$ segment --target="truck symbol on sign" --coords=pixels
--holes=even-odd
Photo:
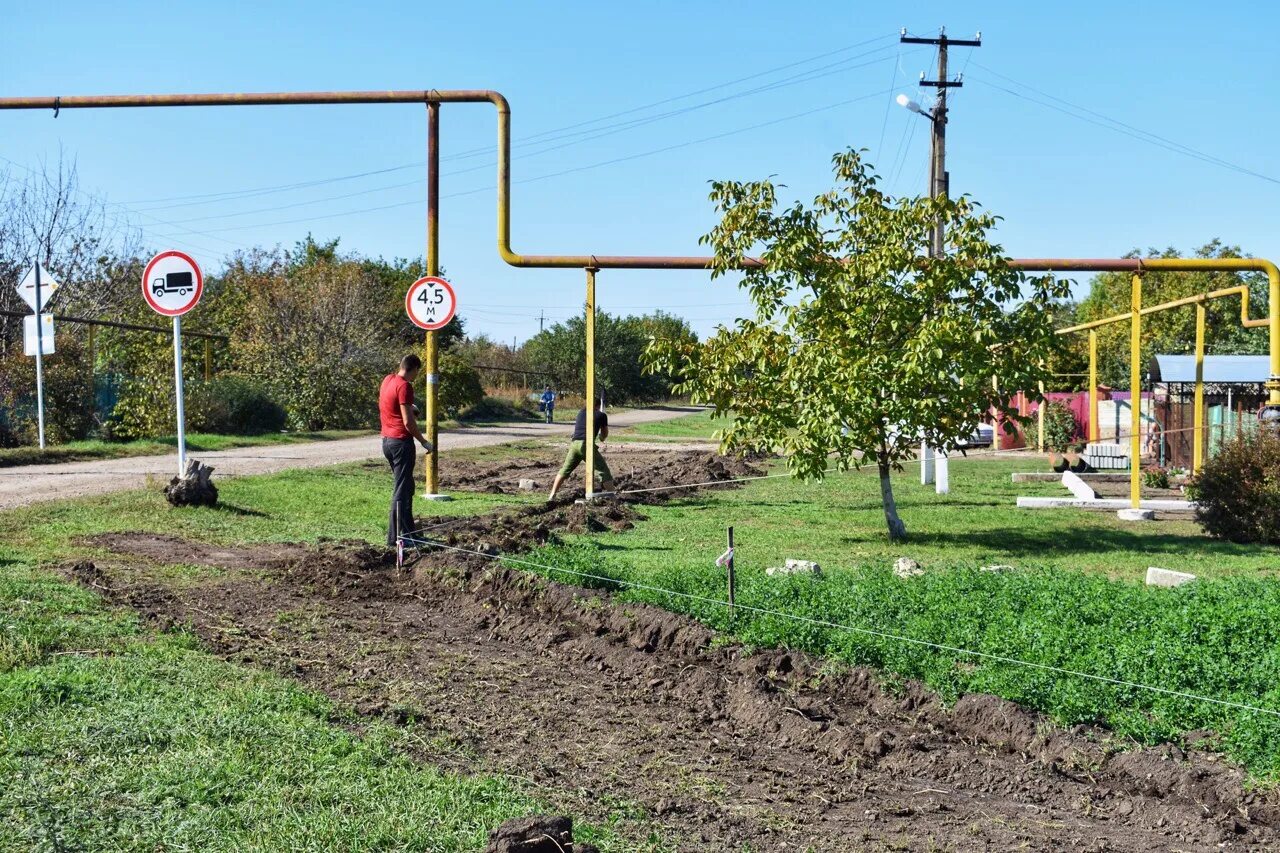
[[[190,271],[169,273],[165,276],[153,279],[152,292],[154,296],[159,297],[168,293],[176,293],[183,297],[190,291],[194,289],[193,276]]]

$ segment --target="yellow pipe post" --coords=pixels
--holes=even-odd
[[[1089,413],[1090,423],[1088,437],[1089,442],[1097,442],[1099,438],[1099,419],[1097,361],[1098,349],[1097,334],[1095,330],[1089,330]]]
[[[1130,324],[1131,328],[1130,375],[1131,401],[1130,471],[1130,497],[1132,509],[1140,508],[1141,394],[1140,376],[1141,364],[1141,300],[1142,280],[1140,272],[1132,275]]]
[[[596,448],[595,435],[595,302],[596,268],[586,267],[585,333],[586,367],[585,387],[586,425],[585,458],[585,496],[589,502],[594,495],[595,475],[594,457]]]
[[[211,344],[210,339],[204,338],[204,378],[206,382],[210,381],[212,376],[211,359]]]
[[[425,396],[425,437],[433,449],[424,459],[425,496],[432,499],[445,499],[439,492],[438,461],[438,394],[439,370],[438,332],[428,330],[425,334],[424,366],[426,375]],[[426,270],[428,276],[439,276],[439,218],[438,213],[439,179],[439,103],[427,102],[428,122],[427,144],[428,152],[427,223]]]
[[[95,326],[91,324],[88,327],[88,352],[90,407],[92,411],[96,411],[96,390],[95,377],[96,363],[95,340]]]
[[[1045,449],[1045,411],[1046,407],[1045,388],[1043,381],[1039,381],[1038,386],[1040,398],[1037,408],[1037,424],[1038,428],[1037,445],[1037,452],[1044,453]]]
[[[1192,437],[1193,445],[1193,457],[1192,474],[1198,474],[1202,468],[1204,447],[1203,414],[1204,391],[1203,384],[1206,314],[1206,307],[1203,301],[1196,305],[1195,354],[1195,376]]]

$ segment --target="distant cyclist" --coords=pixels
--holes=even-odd
[[[546,386],[541,396],[540,401],[541,407],[545,415],[545,422],[550,425],[553,421],[553,416],[556,399],[556,395],[550,386]]]

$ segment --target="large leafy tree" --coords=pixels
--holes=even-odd
[[[1244,284],[1250,288],[1250,312],[1253,317],[1265,317],[1268,309],[1268,284],[1264,273],[1205,272],[1150,272],[1143,275],[1142,291],[1143,305],[1150,305]],[[1236,296],[1206,303],[1206,348],[1209,353],[1261,354],[1267,352],[1267,329],[1246,329],[1240,325],[1240,301]],[[1180,354],[1194,352],[1196,308],[1189,306],[1146,315],[1142,319],[1142,365],[1147,365],[1154,354]],[[1128,312],[1130,308],[1131,275],[1127,273],[1102,273],[1092,279],[1088,296],[1080,303],[1077,314],[1080,323]],[[1129,385],[1129,323],[1123,322],[1098,328],[1100,382],[1126,389]],[[1216,239],[1195,250],[1192,257],[1204,259],[1243,258],[1241,247],[1226,245]],[[1126,257],[1181,258],[1182,254],[1173,247],[1164,250],[1132,251]],[[1074,336],[1073,346],[1087,357],[1087,335]]]
[[[875,175],[857,151],[846,151],[833,157],[836,186],[807,205],[798,203],[780,210],[773,182],[713,181],[711,197],[723,219],[702,241],[714,250],[713,278],[736,273],[746,256],[760,257],[764,266],[744,271],[741,283],[754,301],[755,317],[737,321],[701,344],[657,345],[650,351],[650,367],[688,377],[680,389],[730,421],[722,436],[728,450],[780,448],[797,477],[818,480],[829,470],[876,464],[889,537],[904,540],[907,531],[896,510],[890,477],[924,440],[949,450],[971,434],[990,406],[1014,419],[1009,392],[1035,387],[1055,343],[1049,308],[1067,293],[1066,284],[1049,277],[1030,279],[1008,267],[1002,251],[988,237],[997,220],[968,199],[893,198],[879,191]],[[929,259],[930,230],[941,219],[947,234],[946,257]]]

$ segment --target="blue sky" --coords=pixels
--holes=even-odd
[[[513,107],[514,247],[528,253],[697,254],[697,238],[713,224],[707,180],[775,176],[805,200],[828,186],[830,155],[845,146],[865,147],[892,191],[921,192],[928,149],[927,122],[891,103],[897,91],[925,100],[915,82],[933,61],[931,49],[897,45],[899,27],[917,34],[984,35],[981,49],[953,48],[951,66],[967,83],[953,98],[947,147],[953,192],[967,192],[1005,220],[997,237],[1013,256],[1115,256],[1137,246],[1195,247],[1216,236],[1261,256],[1280,257],[1273,207],[1280,199],[1280,122],[1264,96],[1280,65],[1272,43],[1280,15],[1270,4],[1165,2],[1052,4],[687,2],[609,3],[208,2],[10,3],[0,64],[0,95],[349,89],[495,88],[507,95]],[[425,110],[417,105],[88,111],[0,113],[1,157],[29,167],[64,154],[77,159],[84,187],[143,228],[150,245],[187,249],[213,270],[236,248],[340,237],[343,249],[405,257],[423,252]],[[445,106],[442,118],[442,258],[471,329],[507,341],[537,332],[539,315],[562,320],[581,305],[583,275],[576,271],[517,270],[501,263],[494,248],[493,113],[487,106]],[[603,272],[599,305],[618,312],[662,307],[689,317],[701,333],[735,317],[745,303],[732,283],[699,273]]]

